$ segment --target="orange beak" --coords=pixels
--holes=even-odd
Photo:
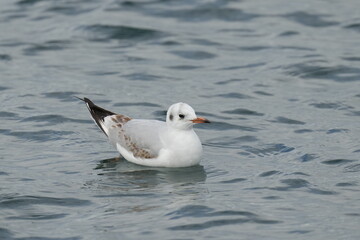
[[[197,118],[196,118],[192,120],[190,120],[194,123],[210,123],[210,121],[205,118],[199,117]]]

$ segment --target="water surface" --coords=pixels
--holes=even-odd
[[[59,239],[63,240],[98,239],[360,239],[359,183],[360,123],[360,52],[359,48],[360,20],[358,16],[359,1],[307,1],[296,2],[280,0],[260,1],[195,0],[179,1],[168,0],[132,1],[88,1],[2,0],[0,12],[0,137],[0,239]],[[72,96],[88,97],[105,108],[139,118],[164,119],[166,110],[173,102],[184,101],[193,106],[198,114],[211,120],[212,124],[195,127],[205,147],[201,166],[179,169],[167,169],[140,167],[122,160],[93,123],[84,105]]]

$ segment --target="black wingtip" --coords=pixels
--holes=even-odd
[[[81,98],[76,96],[73,96],[73,97],[82,101],[85,102],[85,98]]]
[[[84,98],[80,98],[76,96],[73,96],[76,98],[86,103],[86,105],[93,119],[100,129],[107,135],[106,131],[105,130],[102,125],[103,125],[104,118],[110,115],[114,115],[116,114],[112,112],[102,108],[96,105],[89,99],[85,97]]]

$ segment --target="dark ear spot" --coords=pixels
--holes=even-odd
[[[173,116],[174,115],[170,114],[169,118],[172,122],[173,118]]]

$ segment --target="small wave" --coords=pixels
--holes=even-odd
[[[355,182],[342,182],[338,183],[334,186],[341,187],[348,187],[355,186],[359,185]]]
[[[61,92],[55,91],[57,92],[51,92],[43,93],[42,95],[47,98],[58,99],[62,101],[63,102],[68,102],[75,101],[74,95],[75,96],[81,94],[80,92],[67,91]]]
[[[233,110],[222,111],[222,113],[232,114],[239,115],[245,115],[258,116],[262,116],[265,114],[261,113],[251,110],[242,108],[238,108]]]
[[[302,25],[303,25],[311,27],[328,27],[336,25],[340,24],[338,23],[340,22],[332,21],[328,21],[323,19],[324,17],[328,17],[330,15],[312,14],[301,11],[296,11],[298,12],[289,13],[282,16],[285,18],[294,21]]]
[[[360,111],[351,111],[345,115],[352,116],[356,116],[356,117],[360,116]]]
[[[0,176],[8,176],[9,174],[7,172],[1,171],[0,172]]]
[[[285,31],[281,33],[277,36],[284,37],[288,37],[297,35],[301,34],[297,31]]]
[[[284,117],[278,117],[274,120],[270,120],[270,122],[279,123],[285,124],[298,125],[303,125],[307,123],[297,120],[291,119]]]
[[[0,118],[9,119],[17,119],[19,118],[17,113],[7,112],[5,111],[1,111],[0,114]]]
[[[282,183],[286,185],[287,186],[281,187],[272,188],[272,189],[284,191],[291,189],[293,189],[307,187],[309,186],[309,182],[303,179],[298,178],[296,179],[284,179],[280,181]]]
[[[271,170],[273,171],[267,171],[260,174],[259,177],[267,177],[275,175],[278,175],[282,173],[282,172],[275,170]]]
[[[72,4],[71,2],[67,2],[67,3],[61,6],[62,5],[53,6],[46,9],[46,12],[61,14],[66,15],[78,15],[92,11],[96,8],[92,7],[83,7],[83,5],[79,4]]]
[[[355,24],[350,24],[345,26],[344,28],[347,29],[354,30],[360,32],[360,23],[353,23]]]
[[[333,191],[324,190],[317,188],[313,187],[307,180],[299,178],[293,178],[291,179],[284,179],[280,181],[281,183],[285,185],[286,186],[273,187],[255,188],[258,189],[268,189],[278,191],[289,191],[297,189],[301,189],[305,190],[305,191],[313,194],[328,195],[334,195],[338,194],[337,192]]]
[[[319,158],[319,156],[315,154],[305,154],[298,158],[299,161],[304,162],[308,162],[314,160],[314,159]]]
[[[222,211],[214,211],[214,209],[205,206],[199,205],[190,205],[181,208],[177,210],[166,215],[172,217],[169,219],[175,219],[192,217],[199,218],[220,218],[222,219],[210,220],[200,223],[194,223],[186,224],[170,227],[167,229],[174,230],[200,230],[204,229],[229,225],[249,223],[266,224],[276,224],[281,223],[281,221],[264,219],[255,214],[251,212],[245,211],[224,210]],[[222,218],[224,217],[228,217],[233,216],[237,218]],[[241,216],[241,218],[238,217]]]
[[[220,183],[229,184],[242,182],[248,180],[245,178],[234,178],[236,179],[226,180],[220,181]]]
[[[243,143],[255,142],[259,140],[254,136],[248,135],[245,136],[237,137],[234,138],[230,137],[219,137],[208,140],[204,145],[212,147],[229,148],[235,149],[239,149]]]
[[[259,130],[258,128],[257,128],[246,126],[237,125],[225,122],[219,122],[211,121],[211,128],[214,130],[220,131],[227,130],[239,130],[244,131],[255,132]],[[210,127],[205,127],[208,128]]]
[[[239,66],[235,66],[227,67],[219,69],[220,70],[236,70],[241,69],[256,68],[261,66],[265,66],[267,64],[264,62],[259,62],[261,63],[246,64],[248,65]]]
[[[11,61],[12,59],[12,57],[10,55],[6,54],[0,54],[0,61]]]
[[[155,75],[143,73],[134,73],[130,74],[124,75],[121,76],[127,79],[132,80],[149,81],[154,81],[160,79],[164,78],[163,77]]]
[[[342,132],[346,133],[350,131],[349,129],[328,129],[330,130],[326,131],[326,134],[341,133]]]
[[[121,103],[117,103],[113,104],[113,106],[126,107],[131,106],[135,106],[152,107],[156,107],[158,108],[162,107],[160,105],[148,102],[137,102],[127,103],[123,102]]]
[[[196,60],[202,60],[211,59],[217,57],[217,55],[215,54],[203,51],[172,51],[169,53],[171,53],[179,57],[187,59]]]
[[[356,62],[360,61],[360,57],[344,57],[341,59],[352,62]]]
[[[93,121],[89,120],[85,120],[69,118],[65,117],[61,115],[52,114],[48,114],[44,115],[41,115],[29,117],[25,118],[20,121],[25,122],[42,122],[47,123],[41,126],[46,126],[51,125],[64,123],[68,122],[83,123],[90,123]]]
[[[331,109],[344,110],[353,109],[353,107],[349,106],[339,102],[320,102],[318,103],[311,103],[310,106],[313,106],[320,109]]]
[[[75,133],[71,131],[60,131],[50,130],[30,131],[14,131],[3,129],[1,129],[0,132],[1,133],[5,135],[16,137],[20,139],[31,141],[41,142],[52,141],[63,139],[63,136],[65,136]]]
[[[360,172],[360,164],[352,164],[350,165],[345,167],[344,170],[346,172]]]
[[[112,25],[108,25],[96,24],[82,27],[85,31],[89,33],[87,37],[89,40],[96,41],[121,40],[146,40],[157,39],[165,36],[165,33],[155,30],[135,27]]]
[[[297,76],[304,79],[327,79],[339,82],[343,82],[360,81],[360,68],[350,67],[341,65],[330,67],[332,66],[317,66],[313,64],[301,63],[300,64],[296,64],[286,67],[286,73],[292,76]]]
[[[17,2],[17,4],[22,5],[33,5],[40,2],[45,1],[43,0],[21,0]]]
[[[217,82],[214,84],[220,85],[224,85],[232,83],[235,83],[247,80],[248,79],[233,78],[235,79],[231,79]]]
[[[245,47],[240,47],[239,49],[243,51],[260,51],[270,49],[272,48],[268,46],[247,46]]]
[[[74,198],[58,198],[39,196],[26,196],[18,195],[16,196],[3,196],[0,201],[0,208],[15,208],[15,209],[20,207],[32,205],[50,205],[61,206],[74,207],[90,205],[91,201]]]
[[[214,20],[231,21],[229,22],[236,21],[249,21],[260,16],[259,14],[248,13],[236,8],[228,8],[204,4],[203,6],[199,6],[196,8],[178,10],[166,11],[167,12],[154,11],[150,14],[157,17],[162,17],[175,18],[182,21],[191,22],[200,22]]]
[[[255,91],[253,92],[259,95],[266,96],[273,96],[275,95],[267,92],[261,91]]]
[[[263,148],[248,146],[242,146],[241,149],[242,149],[246,152],[245,153],[253,154],[257,156],[264,157],[264,156],[277,155],[283,153],[287,153],[292,151],[296,148],[292,147],[289,147],[283,144],[268,144],[263,147]],[[244,152],[240,152],[239,154],[244,154]]]
[[[322,161],[321,163],[328,165],[341,165],[349,163],[354,162],[354,160],[344,159],[334,159],[330,160]]]
[[[236,92],[229,92],[231,93],[220,94],[213,96],[216,97],[230,98],[241,99],[249,99],[254,98],[248,95],[244,94],[243,94]]]
[[[48,41],[44,43],[40,44],[34,44],[24,49],[24,54],[27,55],[31,56],[36,55],[41,52],[46,51],[58,51],[63,50],[69,47],[71,43],[70,41],[60,40],[55,40],[51,41]]]
[[[7,217],[7,219],[12,220],[29,220],[33,221],[40,220],[49,220],[63,218],[67,216],[69,214],[60,214],[42,213],[36,213],[38,214],[32,213],[34,214],[23,214],[25,215]]]
[[[299,134],[308,133],[315,132],[313,130],[309,129],[297,129],[299,130],[295,130],[294,132]]]
[[[177,66],[172,66],[166,67],[170,69],[181,70],[192,70],[202,68],[201,66],[187,65],[175,65]]]

